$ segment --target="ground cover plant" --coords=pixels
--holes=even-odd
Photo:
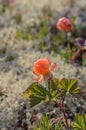
[[[72,129],[76,130],[81,129],[85,130],[86,128],[86,115],[84,112],[82,115],[81,111],[78,115],[73,115],[76,120],[75,122],[70,120],[70,122],[68,122],[68,115],[66,111],[66,107],[65,107],[67,104],[67,98],[71,98],[71,96],[78,98],[76,96],[78,93],[80,96],[81,92],[80,88],[78,85],[76,80],[74,79],[68,79],[64,78],[60,80],[56,78],[53,77],[52,72],[52,71],[56,71],[57,65],[56,67],[56,63],[53,64],[52,65],[50,60],[43,58],[45,59],[39,59],[34,63],[33,68],[34,66],[33,73],[38,77],[34,79],[35,83],[33,82],[22,95],[24,97],[29,99],[30,105],[32,107],[36,106],[37,105],[42,104],[45,102],[54,102],[56,106],[60,108],[61,115],[57,115],[56,118],[49,120],[47,115],[45,115],[41,123],[38,122],[38,125],[37,122],[36,122],[35,127],[33,125],[33,129],[35,130],[39,129],[44,130],[44,129],[49,130],[61,130],[59,129],[66,130],[72,130]],[[33,120],[35,117],[35,120],[34,121],[37,121],[37,119],[36,115],[34,113]]]

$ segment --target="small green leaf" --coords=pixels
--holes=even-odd
[[[5,61],[8,62],[10,62],[14,60],[16,58],[14,56],[10,55],[7,57],[6,57]]]
[[[41,21],[41,23],[42,25],[36,37],[39,39],[47,35],[49,31],[49,27],[46,21],[47,20],[45,20]]]
[[[56,87],[58,86],[59,82],[59,80],[55,78],[54,77],[53,81]]]
[[[30,97],[30,101],[31,107],[32,107],[41,103],[45,101],[47,101],[46,97],[37,96],[35,95],[31,95]]]
[[[37,126],[38,127],[34,127],[33,130],[64,130],[62,124],[59,122],[54,126],[51,120],[50,121],[47,115],[45,115],[42,120]]]
[[[48,83],[48,94],[50,95],[51,99],[53,99],[58,98],[60,93],[59,94],[58,87],[57,86],[59,82],[57,78],[56,80],[55,77],[53,80],[49,80]]]
[[[59,122],[58,122],[55,127],[55,130],[64,130],[61,123]]]
[[[49,120],[47,115],[45,115],[41,124],[40,125],[42,129],[43,130],[49,130],[51,127],[52,126],[50,121]]]
[[[59,97],[59,90],[58,92],[56,84],[54,84],[54,81],[50,80],[48,81],[46,86],[43,86],[37,83],[33,83],[25,90],[26,91],[22,93],[22,97],[25,98],[29,98],[31,106],[32,107],[39,104],[50,100],[55,99]]]
[[[69,93],[73,95],[77,94],[80,90],[80,88],[77,84],[77,81],[74,79],[69,79],[63,78],[58,85],[59,88],[62,89],[65,94]]]
[[[17,39],[21,39],[28,40],[29,39],[31,27],[28,26],[25,28],[26,27],[22,28],[16,28],[16,33],[15,38]]]
[[[84,115],[76,115],[75,117],[75,121],[73,126],[74,130],[86,130],[86,114],[82,114]]]
[[[50,130],[52,126],[51,122],[49,121],[51,120],[49,120],[47,115],[45,115],[42,120],[37,127],[34,127],[33,130]]]
[[[44,102],[48,100],[49,100],[47,94],[48,96],[48,92],[45,87],[37,83],[32,83],[26,90],[26,91],[22,93],[22,97],[25,98],[29,98],[30,99],[31,107],[32,107],[42,102]]]

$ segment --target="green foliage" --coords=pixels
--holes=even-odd
[[[47,100],[47,93],[48,93],[46,89],[47,88],[45,88],[41,85],[37,83],[32,83],[23,94],[23,97],[27,97],[28,98],[29,97],[31,103],[31,107],[32,107],[42,102]]]
[[[16,34],[15,38],[18,39],[28,39],[28,37],[24,30],[17,28],[16,27],[17,32],[16,30]]]
[[[45,115],[42,121],[39,125],[37,129],[38,130],[50,130],[50,129],[52,125],[50,121],[49,120],[47,115]],[[35,128],[34,130],[36,130]]]
[[[60,122],[58,123],[57,123],[54,130],[64,130]]]
[[[54,126],[53,125],[51,121],[49,120],[47,115],[46,114],[43,118],[41,124],[40,122],[38,126],[33,128],[33,130],[64,130],[60,122],[58,123]]]
[[[77,81],[74,79],[68,79],[64,78],[59,82],[58,86],[63,92],[64,96],[65,95],[69,93],[73,95],[77,94],[80,90],[80,88],[77,84]]]
[[[42,51],[44,50],[45,46],[45,42],[46,41],[43,40],[39,41],[38,49]]]
[[[75,121],[73,126],[74,130],[86,130],[86,114],[82,114],[84,115],[76,115],[75,117]]]
[[[31,107],[35,106],[36,105],[50,100],[55,98],[56,97],[58,92],[57,93],[56,88],[54,88],[52,84],[48,82],[48,87],[45,87],[37,83],[33,83],[29,86],[25,92],[23,92],[22,96],[25,98],[29,98],[30,99]]]
[[[47,35],[49,31],[49,27],[46,20],[42,20],[44,21],[41,21],[41,25],[43,26],[41,26],[39,31],[36,37],[39,39],[46,36]]]
[[[55,79],[47,81],[46,85],[44,86],[37,83],[33,83],[29,86],[25,92],[23,92],[22,96],[25,98],[29,98],[31,104],[31,108],[32,107],[41,103],[52,100],[59,99],[60,96],[63,95],[67,95],[65,94],[69,93],[73,95],[77,94],[80,90],[80,89],[77,85],[77,81],[74,79],[65,79],[65,78],[60,81],[59,80],[54,78]]]
[[[54,78],[53,80],[49,80],[47,83],[47,87],[45,87],[49,90],[48,91],[49,96],[48,94],[49,99],[53,100],[51,99],[57,99],[59,97],[59,93],[60,94],[56,85],[58,84],[56,84],[58,81],[59,80]]]
[[[11,55],[9,56],[5,59],[6,62],[10,62],[14,60],[15,58],[15,57]]]
[[[31,34],[30,33],[31,27],[29,26],[25,27],[24,29],[20,28],[16,28],[16,36],[15,37],[16,39],[20,39],[29,40],[29,38]]]
[[[64,58],[66,62],[69,62],[70,60],[70,54],[66,52],[68,51],[65,49],[64,49],[59,52],[63,60]]]
[[[71,59],[74,55],[76,51],[76,48],[74,46],[71,51],[71,53],[69,53],[70,49],[71,48],[67,49],[69,48],[65,48],[58,52],[61,56],[62,58],[63,59],[67,62],[69,63]]]
[[[59,45],[62,45],[65,39],[65,35],[63,34],[64,33],[59,31],[57,36],[58,40],[57,38]]]
[[[43,51],[45,50],[47,44],[46,39],[47,41],[47,36],[49,33],[49,26],[46,20],[42,19],[40,22],[40,27],[39,25],[38,29],[37,31],[36,29],[37,33],[34,38],[36,38],[38,40],[38,44],[37,48],[38,50]]]

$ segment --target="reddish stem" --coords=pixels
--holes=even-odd
[[[63,114],[65,122],[66,128],[67,130],[71,130],[70,129],[67,118],[65,112],[65,104],[64,103],[65,97],[62,95],[61,103],[59,103],[56,101],[54,101],[58,107],[60,107],[61,110]],[[56,86],[57,91],[62,92],[60,90],[54,82],[52,79],[52,82],[54,86],[55,88]]]
[[[82,58],[83,54],[83,51],[80,49],[78,49],[75,54],[73,58],[72,59],[73,63],[74,62],[78,61],[81,66],[83,63],[82,64],[83,60],[83,56]]]
[[[69,130],[70,130],[68,122],[65,111],[65,107],[64,103],[65,97],[62,97],[62,102],[60,107],[63,114],[66,126],[66,129]]]

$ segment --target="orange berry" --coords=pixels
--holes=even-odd
[[[43,59],[38,59],[34,64],[34,70],[33,70],[35,74],[39,75],[43,75],[47,74],[50,70],[51,62],[47,59],[41,58]]]

